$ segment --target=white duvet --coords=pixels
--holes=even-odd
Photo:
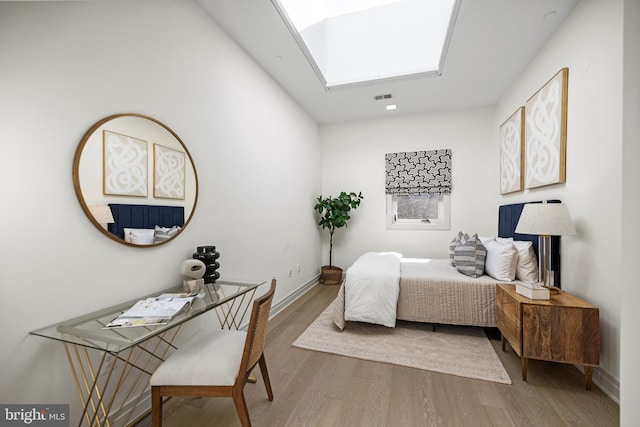
[[[344,285],[345,293],[345,307],[344,316],[346,321],[357,321],[378,324],[390,327],[395,327],[397,306],[399,290],[401,254],[393,252],[378,253],[369,251],[357,259],[347,271]]]

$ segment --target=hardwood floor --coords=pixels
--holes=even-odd
[[[356,359],[291,347],[292,343],[335,297],[339,287],[318,285],[271,320],[265,353],[275,400],[269,403],[259,369],[254,370],[259,382],[246,385],[245,394],[253,426],[350,426],[574,426],[619,426],[619,406],[609,398],[595,385],[590,392],[585,391],[583,375],[575,366],[529,360],[528,382],[520,381],[520,361],[511,349],[501,352],[498,330],[485,330],[513,382],[511,386]],[[164,427],[240,426],[232,399],[174,398],[164,405]],[[146,418],[137,427],[145,427],[151,424]]]

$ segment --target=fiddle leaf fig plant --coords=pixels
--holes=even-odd
[[[330,196],[325,198],[320,195],[316,200],[315,209],[320,216],[319,225],[324,229],[329,229],[330,237],[329,266],[332,266],[332,258],[333,236],[336,229],[346,226],[350,216],[350,211],[357,208],[363,198],[361,191],[357,194],[353,192],[347,193],[342,191],[339,196],[334,198]]]

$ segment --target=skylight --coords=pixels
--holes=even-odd
[[[412,75],[440,74],[448,43],[460,0],[272,0],[293,33],[300,46],[323,83],[328,88]]]

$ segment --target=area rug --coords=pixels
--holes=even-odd
[[[331,316],[332,310],[331,305],[313,322],[292,345],[296,347],[373,361],[387,363],[453,375],[507,384],[511,384],[510,378],[488,339],[481,328],[449,325],[438,325],[434,333],[430,324],[398,321],[395,328],[363,323],[348,322],[344,331],[340,332],[333,322]]]

